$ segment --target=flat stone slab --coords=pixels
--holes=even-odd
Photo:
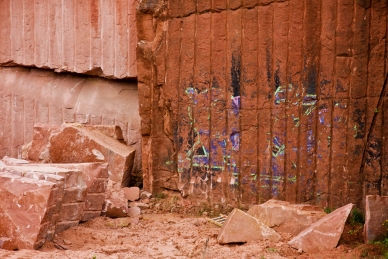
[[[315,222],[327,215],[320,207],[313,206],[308,204],[290,204],[289,202],[276,200],[269,200],[263,204],[257,205],[253,205],[246,213],[258,219],[269,227],[270,227],[279,232],[289,233],[295,236]]]
[[[56,199],[58,195],[58,189],[55,183],[42,180],[37,180],[32,178],[28,178],[5,172],[0,172],[0,248],[9,250],[22,249],[37,249],[46,241],[47,233],[51,221],[51,217],[56,205]]]
[[[388,232],[387,227],[383,225],[388,218],[388,196],[369,195],[366,196],[365,213],[365,226],[364,224],[365,242],[368,244],[372,242],[381,240],[385,238]]]
[[[243,243],[251,241],[263,240],[267,240],[275,242],[279,241],[281,237],[276,231],[268,227],[264,223],[242,211],[238,209],[234,209],[229,215],[224,223],[220,233],[217,240],[219,244],[236,243]]]
[[[345,223],[354,205],[350,203],[332,212],[313,224],[287,243],[294,248],[310,253],[317,253],[334,248],[337,246],[344,229]]]

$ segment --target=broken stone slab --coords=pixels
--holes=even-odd
[[[294,248],[310,253],[319,253],[319,252],[334,248],[338,245],[339,240],[341,236],[347,219],[354,205],[350,203],[332,212],[316,222],[289,241],[288,244]]]
[[[321,208],[307,204],[295,204],[291,205],[289,202],[277,200],[269,200],[263,204],[257,205],[253,205],[246,213],[258,219],[265,224],[278,232],[289,233],[295,236],[315,222],[327,215],[327,214],[323,212]]]
[[[368,244],[372,242],[381,240],[385,238],[388,233],[386,220],[388,220],[388,196],[368,195],[366,196],[365,213],[365,218],[364,233],[365,243]]]
[[[274,242],[281,240],[281,236],[274,230],[265,225],[264,223],[242,211],[238,209],[234,209],[229,215],[224,224],[218,237],[218,243],[222,244],[233,243],[243,243],[251,241],[262,240],[268,240]]]
[[[125,194],[126,199],[130,201],[135,201],[139,199],[140,195],[140,189],[137,187],[126,187],[122,188]]]
[[[46,239],[48,230],[51,223],[52,218],[50,214],[54,211],[59,190],[56,183],[28,178],[5,172],[0,172],[0,179],[0,212],[0,248],[9,250],[22,249],[37,249],[42,246]]]

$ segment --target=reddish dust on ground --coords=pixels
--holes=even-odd
[[[54,258],[86,258],[90,259],[113,258],[203,258],[321,258],[361,258],[371,254],[368,247],[359,243],[361,235],[350,235],[352,229],[347,227],[344,232],[347,236],[341,240],[340,244],[337,248],[315,255],[299,252],[286,244],[291,239],[291,235],[282,235],[282,239],[278,242],[260,241],[243,244],[221,245],[217,244],[217,237],[221,228],[211,223],[204,217],[189,216],[178,214],[163,213],[161,214],[143,214],[138,223],[132,223],[134,218],[117,218],[99,217],[75,227],[60,233],[53,242],[48,242],[38,251],[28,250],[12,251],[0,250],[0,258],[22,258],[26,259],[33,258],[43,259]]]

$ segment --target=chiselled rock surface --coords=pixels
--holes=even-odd
[[[112,78],[131,78],[136,77],[136,46],[137,40],[135,20],[135,14],[138,1],[117,0],[112,2],[106,1],[82,1],[78,2],[68,1],[63,2],[55,0],[37,0],[24,3],[17,1],[0,1],[0,7],[2,11],[2,30],[0,34],[0,65],[9,66],[13,65],[28,66],[34,66],[47,69],[48,68],[61,72],[66,71]],[[12,14],[8,10],[12,10]]]
[[[137,57],[141,124],[143,151],[144,189],[156,193],[162,188],[179,190],[184,195],[205,199],[209,197],[218,203],[238,201],[248,205],[264,202],[272,197],[291,201],[308,201],[316,205],[337,208],[349,202],[359,202],[367,194],[388,193],[387,164],[388,145],[383,144],[388,133],[387,116],[379,111],[366,154],[365,174],[358,173],[363,157],[362,149],[384,82],[387,64],[387,1],[343,1],[339,0],[321,1],[277,1],[273,0],[247,1],[140,1],[137,13],[138,43]]]
[[[311,253],[318,253],[325,250],[331,249],[336,247],[341,236],[348,216],[354,205],[350,203],[332,212],[313,224],[298,235],[288,242],[288,244],[297,249],[301,249],[306,252]]]
[[[386,220],[388,220],[388,196],[369,195],[366,196],[365,213],[365,220],[364,231],[365,243],[370,243],[376,241],[381,240],[386,237],[387,233],[387,225]]]
[[[57,199],[60,195],[60,190],[56,183],[19,176],[15,174],[0,171],[0,248],[9,250],[22,249],[37,249],[45,242],[51,223],[53,213],[56,209],[56,203]]]
[[[219,244],[233,243],[237,243],[253,241],[260,240],[269,240],[275,242],[280,240],[281,236],[274,230],[265,225],[264,223],[253,217],[238,209],[234,209],[229,215],[227,219],[224,223],[217,240]]]
[[[321,208],[317,207],[307,204],[295,204],[291,205],[290,203],[284,201],[274,200],[270,200],[260,205],[253,205],[246,213],[258,219],[265,224],[278,232],[284,232],[296,235],[308,227],[313,223],[327,215],[323,212]]]

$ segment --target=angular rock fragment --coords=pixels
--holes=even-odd
[[[258,219],[269,227],[270,227],[279,232],[289,233],[293,235],[297,235],[303,230],[310,226],[313,223],[327,215],[323,212],[321,208],[317,207],[307,204],[301,204],[291,205],[289,202],[276,200],[271,200],[259,205],[253,205],[246,213]]]
[[[276,231],[268,227],[263,223],[257,219],[253,217],[238,209],[234,209],[229,215],[222,228],[217,240],[219,244],[234,243],[241,243],[258,240],[267,240],[275,242],[280,241],[281,237]]]
[[[102,215],[114,218],[121,217],[127,217],[128,213],[128,202],[126,198],[125,199],[125,194],[123,190],[121,189],[117,189],[113,191],[109,191],[112,188],[109,188],[112,184],[112,181],[109,180],[108,185],[108,192],[102,211]]]
[[[139,199],[140,196],[139,195],[140,191],[138,187],[124,187],[123,190],[125,194],[126,199],[131,201],[135,201]]]
[[[146,191],[142,191],[140,194],[140,199],[150,199],[152,196],[152,194]]]
[[[338,245],[338,242],[342,234],[345,224],[350,212],[354,205],[350,203],[332,212],[313,224],[298,235],[288,242],[288,244],[297,249],[302,250],[309,253],[319,253],[319,252],[334,248]]]
[[[60,196],[60,190],[56,183],[19,176],[8,172],[0,172],[0,248],[9,250],[22,249],[37,249],[44,243],[47,237],[48,230],[52,222],[52,214],[55,210],[57,198]]]
[[[388,233],[386,220],[388,220],[388,196],[369,195],[366,196],[365,217],[365,223],[364,227],[365,235],[365,243],[372,243],[370,242],[381,240],[386,237],[387,233]]]

